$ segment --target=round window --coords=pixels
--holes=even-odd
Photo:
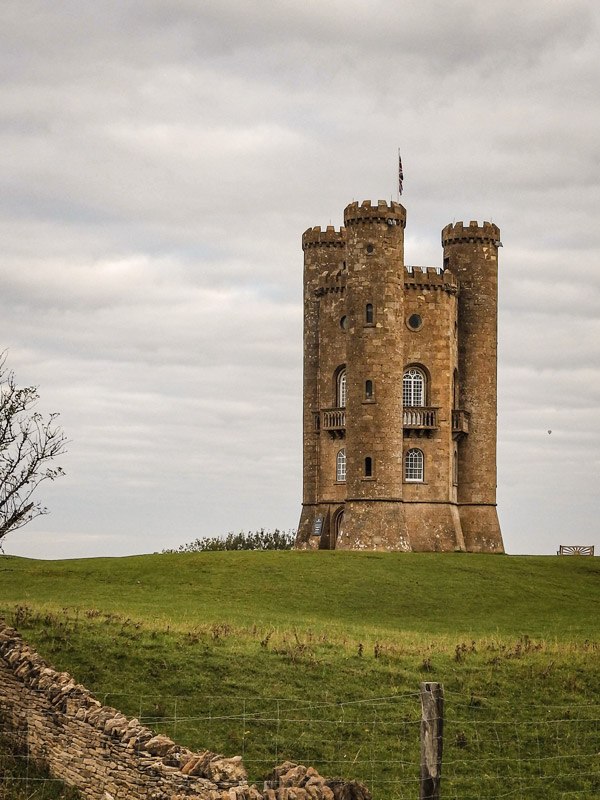
[[[422,317],[418,314],[415,313],[410,315],[407,321],[408,327],[412,330],[418,330],[422,327],[423,323]]]
[[[374,251],[374,245],[370,243],[366,245],[366,251],[368,254],[372,254]]]
[[[348,319],[345,315],[341,317],[340,322],[340,326],[345,332],[348,328]]]

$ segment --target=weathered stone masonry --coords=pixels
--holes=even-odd
[[[344,227],[310,228],[301,237],[304,254],[304,435],[303,506],[296,543],[299,548],[504,552],[496,508],[497,257],[501,231],[491,222],[447,225],[442,232],[443,267],[407,267],[404,263],[405,209],[400,203],[351,203],[344,211]]]
[[[228,758],[209,751],[193,752],[162,735],[157,735],[134,719],[129,719],[114,708],[104,706],[68,674],[54,670],[0,618],[0,718],[3,728],[19,747],[25,747],[32,758],[47,764],[53,776],[78,789],[84,798],[91,800],[143,800],[182,800],[187,797],[205,800],[369,800],[369,793],[361,783],[325,779],[312,768],[287,762],[275,768],[262,788],[248,784],[246,771],[240,756]]]

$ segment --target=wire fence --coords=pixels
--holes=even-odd
[[[201,696],[197,697],[107,694],[98,698],[106,705],[134,711],[141,723],[193,749],[208,749],[230,755],[242,755],[251,780],[259,784],[275,765],[287,760],[313,766],[325,776],[359,780],[367,784],[375,800],[415,800],[419,797],[421,708],[419,692],[348,701],[336,699],[322,702],[285,698]],[[519,709],[485,698],[446,692],[441,791],[442,800],[560,800],[591,800],[600,796],[600,704],[596,702],[574,705],[519,705]],[[7,800],[72,797],[62,793],[58,783],[39,773],[25,752],[3,757],[0,750],[0,765],[10,757],[11,770],[4,765],[4,778],[0,778],[0,799]]]

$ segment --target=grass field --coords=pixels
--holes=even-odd
[[[284,758],[315,764],[324,774],[359,778],[368,783],[377,799],[418,797],[419,681],[436,679],[445,685],[444,798],[533,798],[582,800],[600,796],[600,667],[600,560],[589,558],[517,557],[459,554],[421,554],[254,552],[218,552],[50,562],[0,557],[0,610],[56,667],[70,671],[102,700],[189,745],[242,755],[255,780]]]
[[[79,794],[74,790],[68,788],[60,781],[51,778],[46,769],[33,763],[23,752],[15,752],[13,744],[4,738],[0,731],[0,800],[78,800]]]

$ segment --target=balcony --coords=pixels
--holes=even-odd
[[[469,434],[469,423],[470,415],[468,411],[454,409],[452,412],[452,434],[454,439],[458,439]]]
[[[341,438],[345,437],[346,421],[346,412],[345,408],[334,408],[330,409],[325,409],[321,411],[320,429],[327,431],[333,438]]]
[[[403,428],[406,429],[420,431],[430,431],[438,428],[437,417],[437,407],[426,407],[404,407],[403,412]]]

